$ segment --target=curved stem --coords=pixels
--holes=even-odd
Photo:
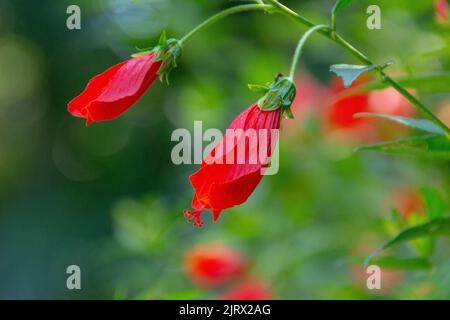
[[[233,14],[246,11],[259,10],[264,10],[268,9],[272,7],[271,5],[259,4],[249,4],[245,5],[241,5],[232,7],[224,10],[212,16],[196,27],[184,36],[179,42],[183,43],[191,37],[197,32],[202,29],[212,24],[221,19]]]
[[[330,29],[330,27],[326,25],[316,25],[308,30],[301,38],[296,48],[291,67],[289,78],[293,82],[295,78],[295,72],[297,71],[299,62],[303,47],[309,37],[315,32],[322,29]]]
[[[431,111],[422,103],[402,86],[385,74],[382,68],[378,67],[376,70],[382,79],[395,89],[417,108],[421,111],[446,132],[448,137],[450,138],[450,128],[446,125]],[[367,65],[374,65],[374,63],[365,55],[345,40],[334,31],[331,29],[326,30],[322,29],[317,31],[318,32],[336,43],[346,50],[363,63]],[[277,12],[290,17],[308,27],[314,27],[315,24],[284,5],[275,0],[266,0],[266,2],[272,6]]]

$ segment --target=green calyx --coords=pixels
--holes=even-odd
[[[280,73],[273,83],[266,87],[258,86],[258,89],[264,88],[266,92],[264,96],[258,101],[258,105],[260,109],[264,111],[268,111],[275,110],[281,107],[283,112],[287,118],[293,119],[292,112],[290,108],[295,98],[296,94],[296,87],[294,82],[288,77],[283,77]],[[254,86],[249,87],[253,88]]]
[[[138,57],[138,56],[152,52],[154,52],[154,61],[163,61],[159,69],[158,74],[160,81],[166,81],[169,85],[169,75],[172,69],[177,68],[177,62],[182,52],[182,45],[181,41],[173,38],[167,39],[165,31],[161,35],[158,45],[152,48],[145,49],[138,53],[131,56],[134,57]]]

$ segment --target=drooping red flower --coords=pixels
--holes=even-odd
[[[78,117],[85,118],[87,126],[93,121],[101,121],[114,119],[122,114],[137,102],[156,79],[166,77],[170,70],[176,66],[176,60],[181,53],[181,46],[178,40],[172,39],[166,40],[164,35],[159,45],[149,52],[145,52],[137,54],[132,58],[116,65],[91,79],[83,92],[68,103],[68,110],[73,116]]]
[[[154,52],[130,59],[114,66],[93,78],[88,84],[85,90],[68,104],[68,110],[73,116],[85,118],[87,125],[94,121],[100,121],[114,119],[123,113],[138,101],[145,92],[158,76],[157,74],[162,62],[163,61],[154,61]]]
[[[273,295],[266,285],[260,281],[256,280],[247,280],[239,284],[232,288],[220,298],[223,300],[273,300]]]
[[[229,247],[222,245],[200,245],[189,250],[185,257],[184,262],[185,269],[190,279],[199,286],[206,287],[212,287],[220,285],[241,275],[245,270],[247,265],[246,260],[239,252]]]
[[[295,96],[295,85],[288,78],[276,79],[266,94],[258,103],[252,105],[238,116],[231,124],[220,142],[203,161],[198,171],[191,176],[190,180],[195,192],[192,202],[193,211],[184,210],[184,214],[189,222],[193,221],[194,225],[200,227],[204,224],[200,217],[204,209],[208,209],[212,211],[213,220],[216,221],[222,210],[241,204],[251,195],[261,180],[263,175],[269,164],[272,154],[277,142],[282,112],[288,110]]]

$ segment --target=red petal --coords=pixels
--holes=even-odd
[[[88,84],[85,90],[77,97],[70,102],[68,106],[68,111],[74,116],[86,118],[88,123],[92,121],[99,121],[113,119],[120,115],[134,104],[143,94],[154,81],[157,77],[157,73],[162,61],[153,62],[153,53],[145,55],[140,56],[121,63],[114,66],[93,78]]]
[[[228,131],[223,139],[211,152],[209,159],[221,160],[222,163],[208,162],[204,161],[201,166],[199,171],[192,175],[190,179],[195,191],[193,202],[193,208],[199,208],[212,209],[214,216],[214,211],[218,211],[238,205],[246,201],[252,193],[259,183],[262,177],[261,170],[268,162],[260,162],[258,153],[256,157],[256,163],[250,163],[250,154],[259,151],[259,148],[266,148],[269,150],[264,150],[269,158],[271,157],[272,132],[268,132],[269,143],[263,146],[258,139],[256,146],[249,143],[249,140],[242,136],[237,139],[226,139],[229,138],[234,138],[232,132]],[[229,127],[229,129],[242,129],[245,133],[250,129],[254,129],[258,135],[261,129],[271,130],[272,129],[279,129],[280,123],[280,109],[272,111],[261,111],[258,106],[255,104],[238,116]],[[241,164],[237,163],[237,151],[239,143],[243,143],[246,154],[245,161]],[[234,164],[226,164],[227,155],[234,151]],[[227,150],[227,143],[233,142]]]

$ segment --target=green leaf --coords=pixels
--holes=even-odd
[[[160,38],[158,44],[161,48],[165,48],[167,44],[167,37],[166,32],[167,31],[163,30],[160,36]]]
[[[435,219],[420,225],[408,228],[402,231],[394,237],[381,245],[372,253],[368,256],[365,262],[365,266],[369,264],[374,256],[383,250],[389,247],[399,244],[403,242],[425,237],[430,236],[450,236],[450,217]]]
[[[412,128],[421,130],[425,132],[441,135],[446,135],[445,131],[429,120],[425,119],[416,119],[397,116],[388,115],[384,114],[366,113],[359,113],[354,116],[355,118],[366,117],[377,118],[384,119],[396,122]]]
[[[448,208],[447,204],[438,191],[429,187],[422,187],[421,192],[424,199],[426,209],[428,218],[431,219],[441,218],[447,212]]]
[[[372,145],[363,146],[356,149],[356,151],[377,151],[387,153],[413,156],[431,159],[450,160],[450,141],[445,137],[438,135],[427,134],[425,135],[415,136],[381,143]]]
[[[341,11],[343,9],[347,6],[353,1],[351,0],[338,0],[335,5],[332,12],[333,14],[334,15]]]
[[[427,75],[422,75],[414,77],[407,77],[396,79],[395,81],[402,86],[409,89],[412,89],[427,93],[446,93],[450,92],[450,73],[445,73],[441,74]],[[337,101],[338,100],[344,97],[354,95],[359,93],[368,92],[385,89],[389,87],[388,83],[381,81],[375,81],[369,83],[360,85],[357,87],[346,90],[336,96]]]
[[[269,87],[265,85],[252,84],[248,84],[249,91],[250,90],[254,92],[257,92],[265,94],[269,89]]]
[[[365,66],[359,65],[337,64],[330,66],[330,71],[335,73],[337,75],[342,78],[345,87],[349,87],[360,75],[377,67],[376,65]]]
[[[378,266],[382,268],[394,269],[405,270],[415,270],[430,269],[432,265],[428,259],[424,258],[400,258],[393,256],[383,256],[381,257],[373,258],[370,263]]]
[[[381,65],[358,65],[340,64],[330,65],[330,71],[334,73],[343,79],[344,85],[345,87],[349,87],[360,75],[366,72],[380,67],[383,68],[393,63],[392,62],[388,62]]]

